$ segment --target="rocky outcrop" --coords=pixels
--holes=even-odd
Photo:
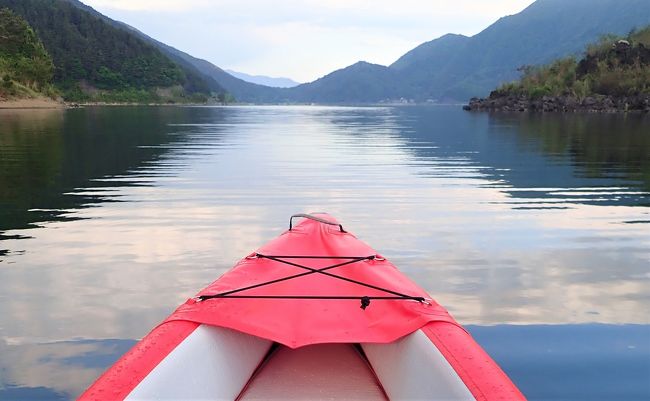
[[[650,112],[650,94],[645,94],[629,96],[589,96],[581,99],[571,96],[544,96],[535,100],[522,95],[504,94],[494,90],[488,98],[471,98],[468,105],[463,106],[463,110],[474,111],[509,111],[522,112],[526,111],[545,112],[589,112],[606,113],[629,112]]]

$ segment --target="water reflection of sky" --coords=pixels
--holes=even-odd
[[[638,178],[647,166],[641,158],[650,151],[648,139],[639,138],[637,121],[623,120],[602,124],[621,133],[620,148],[635,147],[600,161],[599,143],[579,148],[592,123],[540,121],[470,114],[451,108],[260,108],[87,109],[41,118],[38,126],[14,116],[12,126],[0,125],[0,151],[5,164],[22,173],[35,171],[21,164],[20,153],[48,157],[38,171],[47,176],[36,183],[52,189],[3,194],[0,200],[12,205],[16,223],[0,214],[4,237],[31,237],[0,241],[7,254],[0,257],[0,331],[3,364],[4,400],[28,386],[33,391],[53,391],[52,396],[77,394],[113,359],[178,305],[245,255],[286,228],[288,216],[298,211],[329,211],[360,237],[388,257],[466,324],[554,324],[569,339],[593,342],[596,355],[599,326],[569,326],[576,323],[650,323],[647,310],[650,294],[650,250],[649,218],[647,184]],[[499,347],[499,336],[516,334],[519,326],[505,326],[502,331],[479,327],[472,331],[508,363],[519,369],[526,359]],[[544,326],[529,326],[534,340],[519,342],[533,349],[544,347]],[[554,130],[574,127],[576,143],[564,144]],[[616,338],[643,338],[618,326],[611,326]],[[519,378],[542,400],[541,382]],[[632,353],[640,365],[649,353],[641,344]],[[25,135],[41,135],[34,150]],[[549,354],[547,363],[558,363],[561,351]],[[7,164],[8,149],[18,161]],[[596,165],[585,175],[585,164]],[[528,363],[538,363],[533,352]],[[54,210],[41,218],[42,210]]]

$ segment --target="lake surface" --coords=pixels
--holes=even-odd
[[[224,272],[238,260],[287,228],[290,214],[326,210],[420,284],[464,325],[497,361],[530,400],[650,400],[650,117],[637,115],[478,114],[442,107],[101,107],[67,110],[0,111],[0,400],[68,400],[78,395],[108,366],[181,303]]]

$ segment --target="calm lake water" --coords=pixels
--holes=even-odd
[[[467,327],[531,400],[650,400],[650,117],[637,115],[570,115],[472,114],[455,107],[100,107],[69,110],[0,111],[0,400],[66,400],[79,395],[101,372],[175,308],[247,254],[286,229],[291,213],[325,210],[338,218],[346,228],[382,253],[429,292]]]

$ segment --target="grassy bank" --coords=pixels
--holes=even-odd
[[[573,57],[564,58],[544,66],[526,66],[521,68],[523,75],[520,80],[503,85],[493,92],[490,97],[509,96],[524,96],[530,99],[539,99],[545,96],[571,96],[579,100],[592,96],[634,96],[650,94],[650,26],[624,37],[607,36],[587,48],[584,56],[580,61]]]

